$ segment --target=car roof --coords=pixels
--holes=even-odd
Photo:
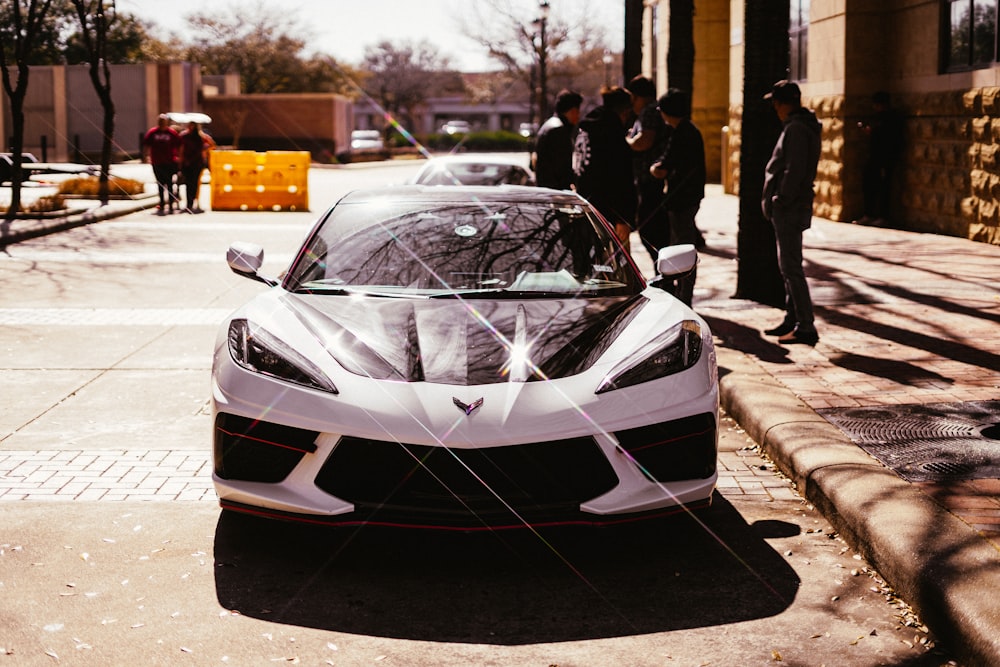
[[[584,200],[575,193],[531,186],[509,185],[490,186],[438,185],[394,185],[375,188],[355,190],[344,196],[336,205],[391,201],[436,204],[445,202],[458,203],[530,203],[585,204]]]

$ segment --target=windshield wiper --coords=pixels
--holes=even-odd
[[[405,293],[385,291],[356,286],[351,286],[320,280],[300,284],[294,291],[296,293],[317,294],[343,296],[368,296],[392,298],[411,298],[415,295]]]
[[[579,291],[570,292],[560,291],[530,290],[515,290],[499,288],[492,289],[448,291],[429,295],[427,298],[438,299],[445,299],[449,298],[458,299],[522,299],[545,298],[570,298],[580,295]]]

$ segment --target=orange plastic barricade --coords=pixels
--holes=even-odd
[[[271,151],[265,152],[217,150],[210,152],[211,206],[212,210],[237,210],[308,211],[308,173],[311,154],[307,151]]]

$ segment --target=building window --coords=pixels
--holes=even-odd
[[[997,14],[998,0],[948,0],[949,18],[949,33],[946,69],[950,71],[986,67],[997,60]]]
[[[789,79],[797,81],[807,80],[808,29],[810,6],[810,0],[790,0],[790,23],[789,28],[790,46]]]

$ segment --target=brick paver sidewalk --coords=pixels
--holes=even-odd
[[[707,233],[709,249],[701,255],[695,295],[695,309],[707,319],[723,345],[746,353],[813,409],[994,401],[1000,399],[1000,247],[950,237],[836,223],[817,218],[805,237],[806,270],[815,304],[820,341],[817,346],[781,346],[759,332],[780,322],[781,310],[731,297],[735,290],[738,217],[738,198],[721,194],[721,188],[711,186],[697,221]],[[966,481],[920,483],[921,487],[953,512],[997,542],[1000,538],[1000,479],[979,479]]]
[[[164,450],[109,450],[91,451],[69,450],[31,451],[0,451],[0,500],[100,500],[104,501],[125,500],[217,500],[212,484],[210,453]]]

